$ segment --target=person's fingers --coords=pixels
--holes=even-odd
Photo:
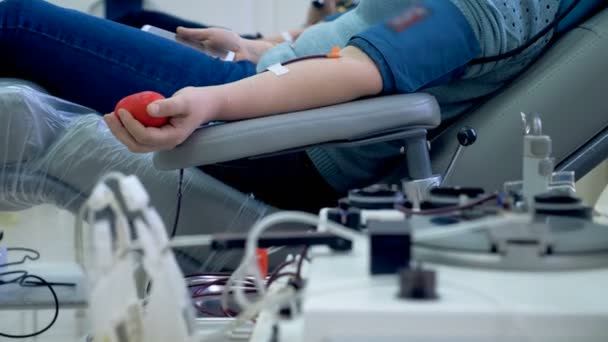
[[[131,114],[124,110],[120,110],[119,115],[125,129],[138,145],[144,148],[148,148],[149,151],[156,151],[170,149],[174,148],[181,140],[180,130],[169,124],[158,128],[152,127],[145,127],[140,122],[133,118]]]
[[[193,40],[197,40],[202,41],[211,39],[215,31],[212,29],[194,29],[190,28],[178,27],[177,30],[177,35],[181,37]]]
[[[104,120],[108,126],[113,135],[124,145],[132,152],[137,153],[144,153],[151,152],[149,148],[140,144],[133,138],[122,124],[118,118],[114,113],[104,115]]]
[[[240,36],[235,32],[230,30],[219,28],[197,29],[189,29],[180,27],[177,31],[177,36],[182,39],[201,42],[206,47],[223,50],[236,51],[240,49]]]
[[[185,97],[178,93],[172,97],[162,100],[156,101],[148,105],[147,111],[150,116],[157,117],[169,117],[183,115],[187,113],[188,106]]]

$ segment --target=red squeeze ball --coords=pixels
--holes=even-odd
[[[118,113],[119,109],[125,109],[137,120],[143,125],[147,127],[159,127],[164,125],[169,121],[169,117],[153,117],[148,114],[147,107],[152,102],[165,98],[164,96],[158,93],[150,91],[146,91],[138,93],[123,98],[115,107],[115,115],[120,119]]]

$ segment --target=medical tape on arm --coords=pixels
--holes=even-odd
[[[277,63],[267,68],[267,70],[279,77],[286,74],[290,72],[286,65],[306,60],[315,59],[338,59],[342,57],[340,51],[341,51],[340,47],[333,47],[329,54],[321,55],[316,55],[306,56],[298,58],[288,61],[284,63]]]

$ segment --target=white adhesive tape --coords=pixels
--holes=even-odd
[[[234,61],[236,56],[235,52],[231,51],[229,51],[224,59],[224,61],[228,62],[232,62]]]
[[[281,64],[279,63],[278,63],[268,67],[268,70],[275,74],[277,76],[281,76],[286,74],[289,73],[289,69]]]
[[[285,31],[281,33],[282,38],[287,42],[289,43],[293,43],[294,42],[294,38],[293,37],[288,31]]]

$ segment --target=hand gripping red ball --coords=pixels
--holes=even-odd
[[[169,117],[153,117],[148,114],[147,107],[152,102],[165,98],[164,96],[158,93],[150,91],[146,91],[138,93],[123,98],[116,106],[114,113],[120,119],[118,115],[119,109],[126,109],[132,116],[146,127],[159,127],[164,125],[169,121]]]

